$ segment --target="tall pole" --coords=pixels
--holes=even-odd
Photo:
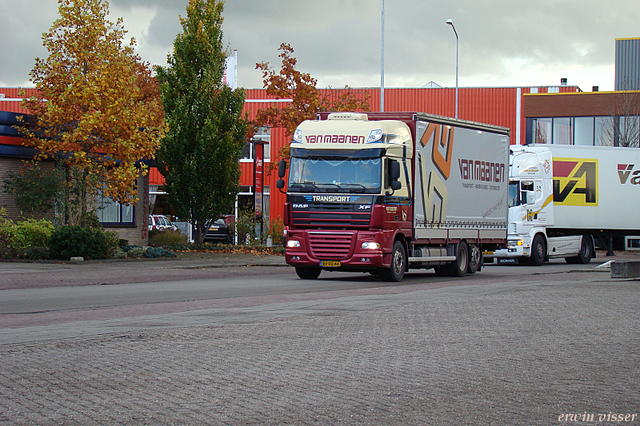
[[[455,101],[455,117],[457,120],[458,116],[458,76],[459,72],[458,63],[459,41],[457,32],[454,24],[452,19],[448,19],[446,22],[449,26],[450,24],[452,28],[456,37],[456,78]]]
[[[380,111],[384,113],[384,35],[385,15],[385,11],[384,0],[382,0],[381,23],[381,80],[380,87],[381,85],[380,92]]]

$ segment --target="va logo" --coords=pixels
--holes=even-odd
[[[556,204],[571,206],[598,206],[597,194],[598,190],[598,159],[579,159],[559,158],[553,160],[553,189],[554,195],[553,199]]]
[[[640,185],[640,170],[633,171],[634,165],[632,164],[618,164],[617,168],[618,170],[618,174],[620,181],[620,183],[624,185],[628,182],[633,185]]]

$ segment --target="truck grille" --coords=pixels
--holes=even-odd
[[[363,211],[358,211],[359,204],[345,204],[347,205],[317,203],[309,206],[309,209],[299,210],[293,209],[292,213],[293,225],[297,227],[308,228],[359,228],[364,229],[369,227],[371,216],[371,208]]]
[[[318,259],[328,259],[337,260],[347,258],[349,255],[351,250],[353,235],[349,233],[345,234],[309,233],[309,243],[312,255]]]

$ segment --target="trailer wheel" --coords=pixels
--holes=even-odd
[[[296,273],[301,279],[308,279],[312,280],[318,278],[321,272],[321,268],[315,267],[295,267]]]
[[[457,245],[456,256],[456,260],[446,266],[448,275],[454,277],[462,277],[466,275],[469,265],[469,256],[467,244],[463,240]]]
[[[529,264],[533,266],[539,266],[543,264],[546,257],[546,244],[544,238],[538,233],[534,238],[531,249],[531,255],[529,259]]]
[[[482,254],[478,245],[476,244],[470,244],[469,247],[469,262],[467,273],[473,274],[479,271],[481,267],[482,258]]]
[[[388,281],[397,282],[401,281],[404,275],[406,268],[406,257],[405,250],[403,244],[399,241],[395,241],[391,257],[391,263],[390,268],[381,271],[383,278]]]
[[[577,256],[573,257],[569,257],[565,258],[565,261],[570,264],[588,264],[593,256],[593,248],[592,241],[589,235],[583,235],[581,245],[580,251]]]

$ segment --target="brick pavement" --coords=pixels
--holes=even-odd
[[[611,281],[605,273],[536,278],[540,281],[483,293],[480,286],[421,290],[409,294],[384,296],[385,304],[368,304],[359,296],[340,306],[340,299],[329,301],[311,311],[300,310],[267,319],[259,318],[242,323],[140,331],[99,336],[0,346],[0,425],[258,425],[305,424],[392,425],[555,425],[562,413],[597,414],[605,413],[640,414],[640,347],[637,280]],[[636,422],[586,422],[565,424],[640,424],[636,415]]]
[[[262,270],[261,273],[273,274],[280,273],[279,267],[287,267],[283,256],[217,253],[204,253],[181,258],[88,261],[79,263],[67,262],[47,263],[29,262],[0,262],[0,290],[22,288],[32,288],[66,286],[121,284],[145,282],[171,281],[185,279],[204,279],[228,277],[247,272],[248,268],[255,266],[271,266],[273,270]]]

